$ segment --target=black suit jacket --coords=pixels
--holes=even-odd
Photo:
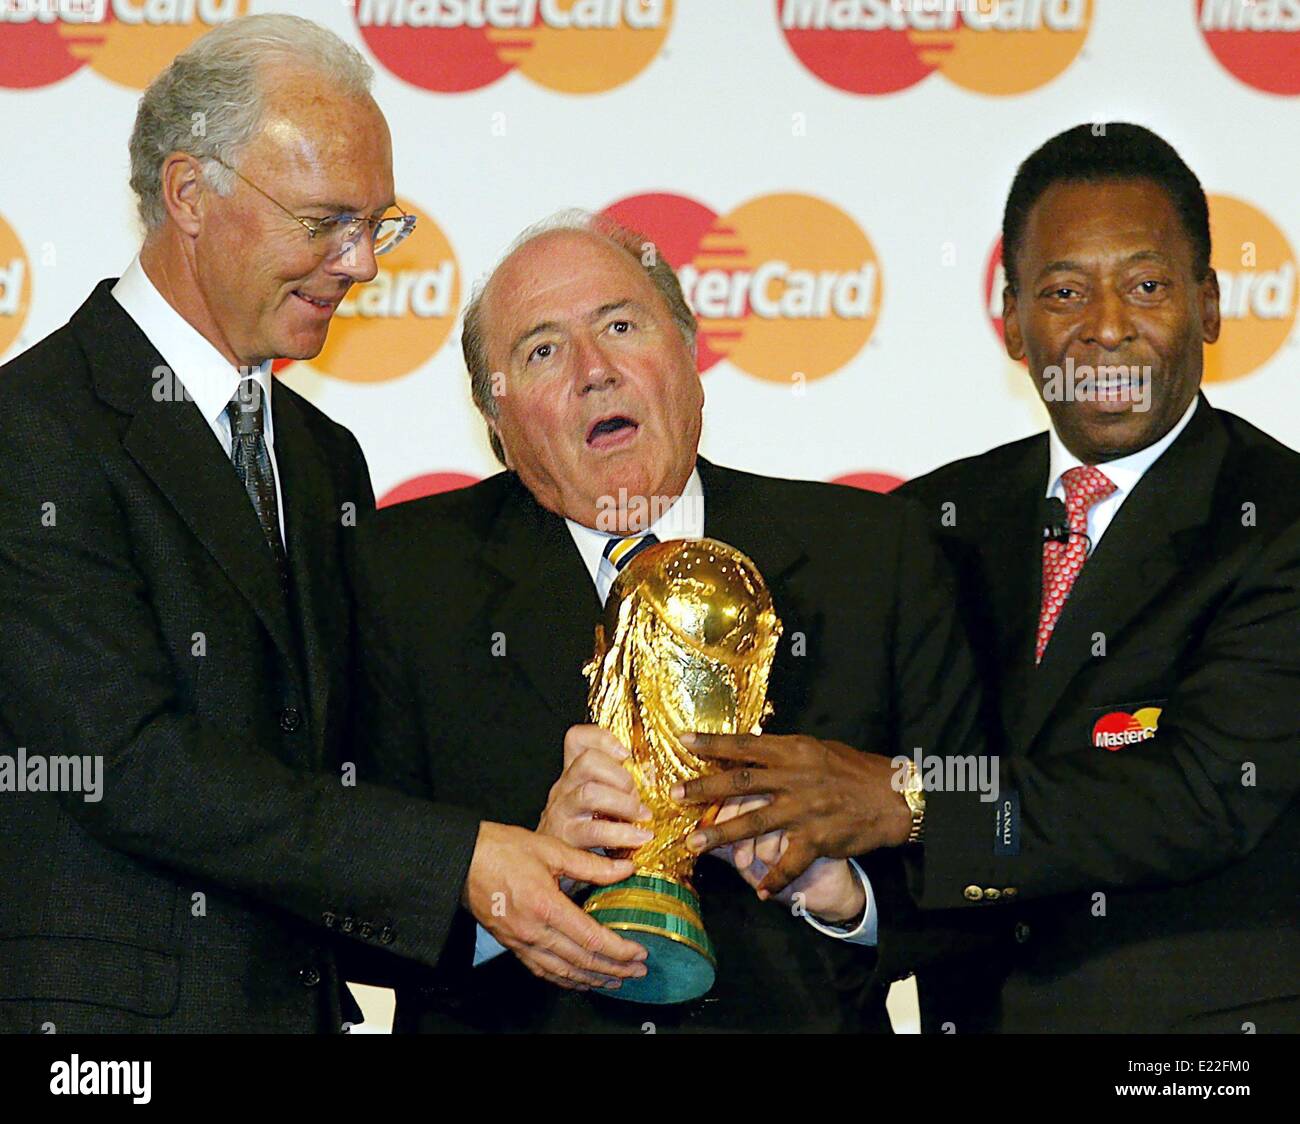
[[[1297,1029],[1300,975],[1300,455],[1202,398],[1192,420],[1128,496],[1075,583],[1040,666],[1032,662],[1041,583],[1041,504],[1048,480],[1046,433],[938,469],[901,490],[923,504],[958,568],[963,609],[983,674],[1001,706],[994,720],[1004,739],[1000,782],[1020,801],[1019,855],[994,854],[994,809],[960,794],[931,794],[923,859],[907,863],[910,894],[882,904],[881,969],[891,974],[963,951],[968,958],[920,976],[922,1006],[927,1028],[1116,1031]],[[1093,744],[1097,718],[1146,705],[1161,708],[1155,738],[1111,750]]]
[[[344,559],[356,513],[374,505],[364,459],[353,437],[284,385],[276,386],[272,406],[293,596],[286,600],[251,503],[194,403],[174,400],[157,371],[164,361],[112,296],[105,280],[65,327],[0,369],[0,752],[103,756],[104,798],[86,803],[80,794],[0,793],[0,1029],[60,1031],[337,1031],[345,1013],[334,947],[355,941],[436,963],[466,869],[478,821],[373,787],[348,784],[346,731],[354,621]]]
[[[562,519],[538,506],[514,474],[502,473],[473,487],[382,510],[361,554],[365,575],[359,587],[364,678],[358,712],[381,774],[410,793],[466,804],[488,819],[535,827],[562,766],[562,740],[567,727],[586,720],[586,685],[579,669],[591,655],[600,606],[589,574]],[[978,725],[974,676],[956,619],[950,581],[918,512],[894,499],[829,485],[764,478],[700,462],[706,533],[744,550],[764,574],[785,629],[771,676],[772,732],[814,734],[885,753],[969,738]],[[841,1001],[860,982],[870,955],[824,936],[779,905],[760,903],[740,877],[716,858],[703,857],[696,869],[705,926],[718,947],[718,978],[711,995],[681,1007],[648,1007],[558,989],[533,978],[510,953],[473,969],[474,919],[462,911],[438,972],[399,990],[399,1030],[639,1030],[649,1020],[660,1029],[757,1031],[888,1029],[880,995],[860,1010]]]

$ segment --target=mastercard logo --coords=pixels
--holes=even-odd
[[[1157,707],[1144,707],[1132,713],[1118,711],[1107,714],[1098,719],[1093,728],[1092,734],[1093,746],[1113,752],[1124,747],[1154,738],[1162,709]]]
[[[29,88],[56,83],[87,64],[102,76],[131,89],[142,89],[179,54],[210,29],[248,12],[248,0],[0,0],[0,87]]]
[[[480,478],[465,473],[453,471],[445,471],[423,474],[406,480],[390,489],[377,500],[376,507],[381,508],[433,495],[468,487],[478,482]]]
[[[1006,274],[1002,259],[1002,240],[999,236],[995,241],[986,262],[983,276],[985,307],[987,315],[1000,343],[1003,341],[1003,293],[1006,283]]]
[[[863,348],[875,328],[884,292],[878,255],[866,233],[843,211],[818,197],[793,193],[759,196],[722,215],[683,195],[653,193],[624,198],[603,212],[624,226],[646,235],[649,245],[676,269],[685,295],[699,319],[698,358],[701,372],[725,358],[741,370],[760,379],[789,383],[797,376],[815,380],[842,368]]]
[[[414,371],[428,361],[447,341],[455,322],[461,291],[460,268],[447,236],[430,217],[409,200],[399,199],[400,207],[419,218],[415,233],[389,253],[377,259],[378,273],[370,283],[355,286],[335,312],[324,349],[309,365],[323,374],[347,381],[376,382],[396,378]]]
[[[1193,0],[1199,29],[1207,45],[1219,63],[1238,80],[1265,93],[1291,96],[1300,93],[1300,0]]]
[[[1227,195],[1209,195],[1213,263],[1220,283],[1222,326],[1219,340],[1206,350],[1205,381],[1227,381],[1247,376],[1273,358],[1291,335],[1297,314],[1297,263],[1295,253],[1281,229],[1266,214],[1244,201]]]
[[[29,259],[15,232],[4,219],[0,216],[0,356],[4,355],[21,333],[29,311],[31,294],[31,272]]]
[[[600,93],[624,84],[643,71],[658,54],[668,34],[673,14],[673,0],[352,0],[357,29],[378,61],[397,77],[423,89],[451,93],[480,89],[515,69],[540,86],[566,94]]]
[[[1212,242],[1211,264],[1220,280],[1222,325],[1219,340],[1205,350],[1204,381],[1229,381],[1249,375],[1272,359],[1291,336],[1297,316],[1297,257],[1283,232],[1266,214],[1245,201],[1227,195],[1209,195],[1208,199]],[[1003,330],[1002,295],[1005,279],[1000,238],[993,245],[983,275],[985,309],[990,323],[1001,342]]]
[[[863,490],[881,493],[889,493],[904,483],[905,478],[889,473],[877,471],[859,471],[838,476],[831,479],[830,483],[853,487]]]
[[[1092,0],[968,0],[964,3],[938,3],[933,0],[776,0],[777,18],[790,50],[811,73],[833,87],[854,94],[887,94],[911,87],[937,71],[963,89],[989,95],[1015,95],[1041,87],[1066,70],[1082,49],[1092,20]]]

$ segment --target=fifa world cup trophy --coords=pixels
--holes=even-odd
[[[669,541],[642,550],[626,566],[612,586],[596,636],[595,654],[583,670],[589,681],[589,720],[613,732],[631,752],[624,766],[632,773],[642,800],[652,813],[653,840],[623,854],[636,864],[636,874],[622,882],[593,891],[585,910],[608,927],[627,932],[648,948],[645,977],[627,980],[609,997],[656,1004],[685,1002],[707,993],[715,978],[716,956],[701,920],[699,899],[690,881],[696,859],[685,843],[698,826],[712,822],[719,809],[677,804],[669,796],[673,785],[716,771],[712,764],[690,753],[678,740],[685,733],[758,733],[771,708],[766,699],[769,675],[781,629],[762,575],[748,556],[720,541],[700,539]]]

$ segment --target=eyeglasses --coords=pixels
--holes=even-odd
[[[305,229],[310,242],[325,256],[334,257],[345,253],[359,243],[363,232],[368,230],[372,252],[377,257],[390,251],[409,236],[417,223],[417,216],[408,214],[397,207],[398,215],[385,215],[376,219],[362,216],[338,215],[315,219],[296,215],[232,166],[214,157],[209,157],[214,161],[235,174],[238,178],[273,204]]]

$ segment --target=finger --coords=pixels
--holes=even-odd
[[[576,817],[595,813],[630,823],[650,820],[650,810],[643,805],[638,795],[633,792],[620,791],[596,780],[587,780],[559,799],[559,811],[566,817]]]
[[[589,953],[581,946],[555,930],[550,930],[544,939],[547,950],[572,971],[597,976],[601,981],[594,986],[606,987],[630,978],[640,978],[646,974],[646,967],[642,961],[624,962]]]
[[[725,861],[734,868],[737,865],[732,846],[724,846],[710,851],[709,855]]]
[[[787,804],[777,801],[740,816],[724,824],[700,828],[687,839],[687,848],[693,852],[698,853],[723,845],[761,836],[789,825],[797,816],[797,808],[793,803]]]
[[[530,947],[517,953],[518,958],[535,974],[558,986],[574,990],[588,990],[593,987],[603,987],[613,978],[597,973],[575,968],[547,949]]]
[[[601,925],[579,907],[565,899],[563,909],[557,908],[551,919],[547,934],[542,941],[543,945],[576,967],[622,977],[644,975],[642,963],[648,954],[644,946],[620,936],[613,930]]]
[[[635,871],[634,865],[628,860],[616,860],[594,854],[549,837],[538,837],[545,848],[543,852],[551,871],[556,877],[567,876],[579,882],[606,885],[632,876]]]
[[[771,735],[686,733],[680,739],[683,746],[698,756],[727,761],[779,764],[783,761],[782,750],[789,752],[790,737]]]
[[[613,733],[593,724],[580,724],[569,728],[564,737],[564,762],[566,769],[571,761],[587,750],[594,749],[620,761],[629,756],[628,751]]]
[[[679,783],[673,787],[670,794],[673,800],[682,803],[710,803],[730,797],[772,795],[788,790],[799,774],[786,770],[743,766]]]
[[[779,861],[768,872],[758,887],[759,897],[765,899],[778,894],[803,873],[818,857],[815,851],[808,845],[798,841],[792,841]]]
[[[760,860],[755,859],[750,865],[744,868],[738,868],[739,873],[746,883],[756,890],[768,871],[767,866]]]
[[[763,836],[751,842],[756,854],[769,867],[773,866],[779,859],[783,851],[782,842],[786,837],[784,832],[776,831]]]
[[[594,781],[620,791],[635,792],[635,782],[630,772],[617,760],[604,751],[597,749],[585,749],[573,759],[566,768],[564,776],[565,787],[574,788],[583,783]]]
[[[747,839],[734,844],[734,851],[737,869],[743,870],[750,867],[754,860],[755,853],[753,840]]]
[[[638,848],[654,838],[653,832],[637,825],[604,819],[579,819],[571,822],[565,832],[565,841],[584,849],[602,848],[607,849]]]

